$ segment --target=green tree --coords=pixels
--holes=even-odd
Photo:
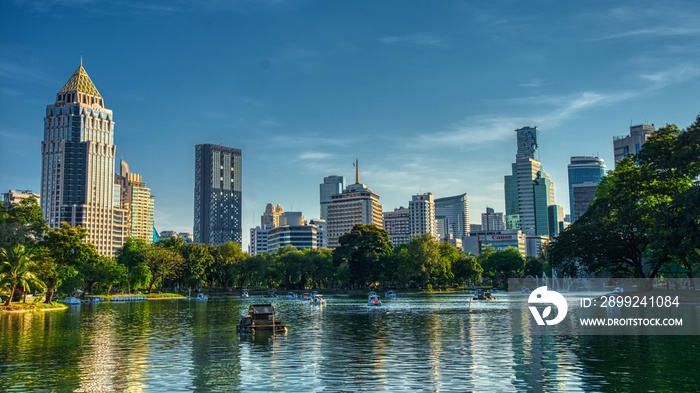
[[[339,238],[340,246],[334,250],[334,265],[339,266],[344,262],[348,263],[351,284],[358,287],[366,287],[370,284],[378,281],[382,274],[383,270],[382,266],[383,258],[391,253],[393,246],[390,242],[388,233],[383,229],[373,225],[358,224],[354,226],[352,230]]]
[[[183,257],[177,252],[162,246],[153,246],[147,254],[145,263],[148,267],[150,271],[150,279],[148,283],[147,290],[150,295],[154,286],[159,280],[162,284],[165,279],[173,277],[183,265]]]
[[[192,243],[183,246],[180,251],[184,265],[184,275],[186,285],[191,288],[199,289],[207,283],[207,274],[210,273],[214,258],[206,245]]]
[[[210,269],[207,273],[207,278],[211,288],[217,281],[221,286],[231,287],[235,287],[238,280],[242,273],[243,263],[248,256],[241,249],[240,244],[230,241],[223,244],[211,248],[211,253],[214,259]]]
[[[462,253],[452,266],[452,270],[455,278],[459,283],[468,282],[475,283],[482,279],[483,269],[478,260],[479,259],[469,252],[466,254]]]
[[[87,230],[80,226],[72,227],[63,221],[61,227],[48,232],[41,243],[44,250],[39,258],[38,277],[46,284],[47,290],[45,302],[50,303],[57,288],[61,286],[62,282],[79,274],[78,267],[96,259],[97,255],[94,245],[84,242],[88,234]]]
[[[509,278],[522,277],[524,272],[525,260],[517,249],[513,247],[509,247],[504,250],[491,253],[486,257],[483,263],[484,271],[488,273],[491,277],[501,282],[505,282]]]
[[[134,289],[147,286],[152,277],[151,271],[147,263],[148,254],[155,246],[147,243],[142,239],[128,237],[121,248],[117,252],[117,262],[124,267],[126,276],[125,280],[127,284],[127,292],[130,292],[132,288]]]
[[[48,228],[45,224],[41,210],[35,198],[31,197],[9,206],[4,206],[0,205],[0,247],[5,248],[11,248],[17,244],[32,245],[40,241],[44,232]]]
[[[18,244],[10,249],[0,248],[0,261],[2,265],[0,272],[0,282],[8,286],[10,290],[8,298],[5,302],[5,306],[10,306],[16,288],[20,287],[24,288],[25,294],[31,290],[30,286],[35,286],[39,288],[45,288],[44,283],[38,278],[34,272],[35,264],[33,260],[33,253],[22,244]]]

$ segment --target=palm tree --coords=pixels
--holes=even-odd
[[[46,287],[43,282],[39,280],[32,270],[35,265],[33,258],[34,256],[31,250],[27,249],[22,244],[18,244],[10,249],[0,248],[0,259],[2,271],[0,278],[0,282],[11,288],[10,293],[5,303],[5,306],[10,306],[16,287],[24,287],[26,291],[30,291],[30,284],[35,285],[40,288]]]

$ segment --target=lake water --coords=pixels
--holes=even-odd
[[[363,391],[494,392],[528,391],[679,392],[700,391],[700,336],[536,336],[514,329],[513,318],[522,317],[508,311],[508,297],[489,302],[469,302],[469,294],[399,294],[398,299],[386,301],[381,310],[367,310],[366,297],[327,296],[327,306],[320,308],[295,300],[254,298],[213,298],[206,302],[168,300],[74,306],[67,311],[0,315],[0,391],[7,392],[250,392],[359,392]],[[250,303],[271,301],[277,307],[277,318],[285,322],[290,330],[284,335],[261,334],[240,336],[235,328]]]

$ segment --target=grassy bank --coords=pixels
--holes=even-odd
[[[3,302],[0,306],[0,312],[29,312],[44,311],[63,310],[69,307],[62,303],[57,302],[49,303],[45,303],[41,300],[38,299],[34,301],[25,303],[23,302],[12,302],[9,306],[5,306]]]

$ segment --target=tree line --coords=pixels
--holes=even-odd
[[[515,249],[499,252],[489,249],[478,257],[464,252],[445,242],[439,242],[429,235],[413,237],[409,243],[394,247],[386,230],[370,225],[358,225],[340,239],[340,246],[336,249],[297,249],[288,245],[274,253],[264,253],[252,256],[242,251],[238,243],[228,242],[220,245],[186,244],[179,238],[164,239],[152,245],[141,239],[128,238],[113,258],[99,255],[93,245],[86,242],[87,230],[64,223],[51,231],[45,224],[36,200],[30,198],[0,209],[0,288],[7,297],[5,303],[9,305],[15,292],[45,291],[45,302],[51,302],[57,294],[72,294],[76,288],[94,295],[112,292],[215,290],[282,288],[288,290],[344,288],[344,289],[377,287],[390,288],[441,289],[481,282],[484,278],[499,282],[511,276],[522,277],[528,267],[537,266],[542,271],[542,261],[525,260]]]

